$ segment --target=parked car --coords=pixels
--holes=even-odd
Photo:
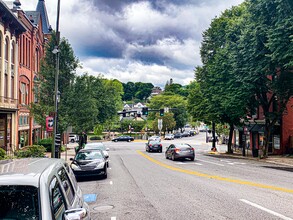
[[[97,149],[102,150],[104,155],[106,159],[107,165],[108,168],[109,166],[109,153],[108,155],[109,148],[108,148],[101,142],[94,142],[90,143],[87,143],[84,147],[84,149]]]
[[[161,153],[162,151],[162,145],[160,141],[148,141],[150,142],[146,143],[146,151],[149,152],[156,151]]]
[[[152,136],[148,138],[148,141],[161,141],[161,137],[159,136]]]
[[[72,143],[78,142],[79,140],[79,136],[75,134],[70,134],[68,138],[68,141]]]
[[[40,158],[24,158],[22,159],[18,159],[1,161],[0,166],[0,219],[44,219],[48,220],[63,219],[71,220],[80,219],[91,219],[88,205],[84,201],[82,192],[76,181],[75,177],[67,163],[63,159]]]
[[[178,132],[174,134],[174,138],[182,138],[182,134],[179,132]]]
[[[185,131],[182,133],[182,137],[189,137],[190,136],[190,132],[189,131]]]
[[[122,141],[126,141],[129,142],[134,141],[134,138],[130,136],[120,136],[111,140],[114,142]]]
[[[78,152],[74,158],[70,158],[71,162],[72,161],[71,165],[70,165],[76,178],[90,176],[102,176],[103,178],[107,178],[107,162],[102,150],[94,149],[96,150],[90,149],[83,149]]]
[[[194,130],[190,130],[189,132],[191,137],[192,136],[193,136],[197,134],[198,133]]]
[[[167,159],[172,159],[173,161],[179,159],[185,159],[187,158],[191,160],[192,161],[194,160],[195,156],[194,148],[192,147],[188,144],[171,144],[167,149],[165,153],[166,160]]]
[[[174,134],[166,134],[164,138],[166,140],[174,140]]]

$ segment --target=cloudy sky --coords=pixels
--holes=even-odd
[[[79,74],[86,72],[92,75],[102,74],[106,78],[117,79],[123,82],[149,82],[157,86],[164,87],[166,81],[172,78],[175,83],[186,85],[194,78],[194,67],[201,64],[199,50],[203,31],[208,28],[211,20],[225,10],[244,1],[242,0],[61,0],[60,23],[61,36],[69,40],[76,55],[82,63],[83,69],[78,70]],[[55,30],[56,24],[57,0],[45,0],[50,23]],[[38,0],[20,0],[23,10],[35,10]]]

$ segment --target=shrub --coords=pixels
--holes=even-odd
[[[6,158],[6,151],[4,149],[0,148],[0,160],[2,160]]]
[[[34,146],[30,146],[24,149],[19,150],[15,152],[15,156],[19,158],[34,157],[43,157],[45,156],[46,148],[42,146],[38,145],[32,145]]]
[[[101,140],[103,139],[99,136],[94,136],[90,137],[90,140]]]
[[[38,143],[38,145],[44,146],[47,152],[51,152],[52,144],[53,144],[53,140],[52,138],[48,138],[46,139],[41,139]]]

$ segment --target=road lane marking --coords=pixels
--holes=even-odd
[[[213,175],[202,173],[195,171],[187,170],[180,168],[168,165],[157,160],[145,154],[141,151],[137,150],[136,152],[150,161],[158,165],[171,170],[196,176],[202,177],[210,179],[213,179],[221,181],[229,182],[238,184],[243,185],[251,186],[259,188],[267,189],[271,190],[284,192],[293,194],[293,189],[284,188],[275,186],[262,184],[254,182],[247,181],[243,180],[235,179],[224,177]]]
[[[229,160],[221,160],[219,161],[225,162],[230,165],[238,165],[236,164],[240,165],[244,165],[247,163],[239,162],[233,162]]]
[[[113,185],[113,181],[110,181],[110,185]]]
[[[292,218],[290,218],[278,213],[271,210],[263,207],[257,204],[256,204],[244,199],[240,199],[240,201],[241,201],[252,206],[262,210],[273,215],[285,220],[293,220]]]
[[[116,220],[116,217],[111,217],[111,220]]]
[[[176,164],[186,165],[190,164],[199,165],[204,165],[200,163],[192,163],[188,162],[190,163],[178,162]]]
[[[225,165],[213,162],[203,160],[197,159],[195,160],[204,162],[209,163],[220,166],[225,166]]]

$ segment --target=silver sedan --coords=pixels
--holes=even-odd
[[[179,159],[185,159],[187,158],[191,160],[192,161],[194,161],[195,155],[194,150],[193,146],[192,148],[189,144],[171,144],[167,149],[165,153],[166,160],[167,159],[172,159],[173,161]]]

